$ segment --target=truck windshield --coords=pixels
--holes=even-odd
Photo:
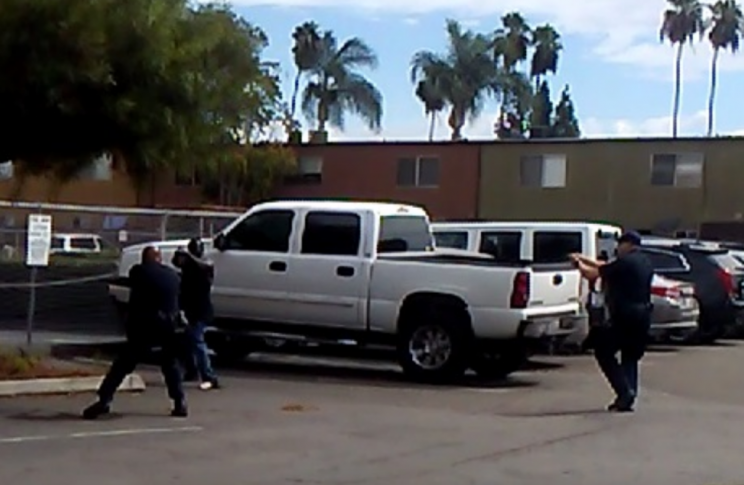
[[[377,253],[396,252],[406,252],[425,251],[434,246],[433,238],[428,221],[425,217],[417,216],[399,216],[382,216],[380,222],[380,229]]]

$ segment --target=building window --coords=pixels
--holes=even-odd
[[[527,187],[554,188],[561,188],[566,187],[566,156],[562,154],[542,154],[544,155],[523,156],[520,161],[520,181],[522,186]]]
[[[13,178],[14,170],[14,166],[12,161],[8,161],[0,163],[0,181],[5,180],[9,180]]]
[[[112,170],[113,160],[111,154],[105,153],[93,159],[89,165],[81,171],[80,176],[82,179],[101,181],[108,181],[112,179]]]
[[[397,185],[403,187],[439,187],[439,159],[435,157],[418,157],[416,158],[404,158],[399,160],[397,168]]]
[[[683,153],[681,154],[654,154],[652,158],[651,171],[651,185],[658,186],[690,188],[698,188],[702,186],[703,178],[703,173],[704,157],[702,153]]]
[[[296,172],[286,177],[285,178],[285,183],[292,184],[318,184],[322,182],[323,161],[322,157],[316,156],[303,156],[298,158]]]

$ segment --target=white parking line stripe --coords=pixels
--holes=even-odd
[[[193,426],[187,427],[165,428],[139,428],[115,430],[103,431],[79,432],[56,436],[52,435],[23,436],[0,438],[0,444],[10,444],[40,441],[72,439],[80,439],[102,437],[108,437],[123,436],[145,434],[154,434],[177,433],[202,431],[203,427]]]

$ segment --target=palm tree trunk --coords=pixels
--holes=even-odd
[[[324,99],[321,99],[318,105],[318,124],[317,131],[322,133],[326,131],[326,125],[328,118],[328,108],[327,104]]]
[[[296,104],[297,98],[299,91],[301,76],[302,72],[298,70],[294,80],[293,90],[291,99],[290,110],[291,121],[293,124],[295,120]]]
[[[717,84],[717,63],[720,49],[716,47],[713,54],[711,65],[711,71],[710,90],[708,104],[708,114],[707,137],[713,137],[713,131],[714,119],[713,121],[715,97]]]
[[[684,42],[680,42],[678,46],[675,67],[675,77],[674,100],[673,108],[672,131],[673,138],[676,138],[678,134],[678,123],[681,94],[681,76],[682,58]]]
[[[436,122],[436,111],[431,111],[430,114],[430,124],[429,128],[428,141],[431,142],[433,141],[434,134]]]

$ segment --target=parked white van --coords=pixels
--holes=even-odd
[[[519,263],[533,265],[552,265],[569,264],[568,255],[575,252],[585,254],[596,259],[602,257],[613,258],[618,239],[623,229],[616,225],[582,222],[547,222],[517,221],[515,222],[464,222],[434,223],[432,227],[437,247],[461,249],[491,254],[498,262]],[[579,345],[584,340],[588,332],[586,321],[583,327],[569,337],[566,343]],[[588,287],[584,279],[580,293],[588,296]]]

